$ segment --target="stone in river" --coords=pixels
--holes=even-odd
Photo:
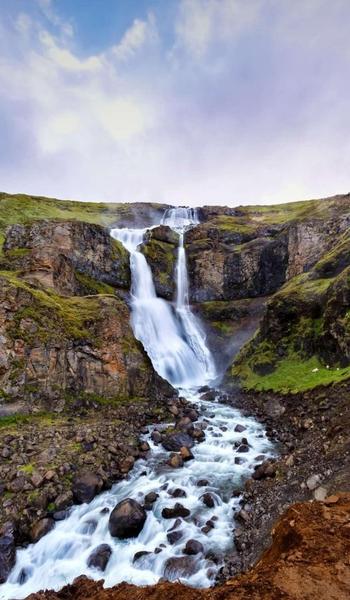
[[[169,508],[165,507],[162,511],[162,517],[166,519],[170,519],[180,517],[187,518],[190,514],[190,510],[186,508],[181,504],[177,502],[173,508]]]
[[[202,544],[198,541],[194,539],[191,539],[187,541],[187,542],[184,549],[183,548],[183,553],[189,555],[195,555],[203,552],[204,549]]]
[[[104,543],[96,547],[90,555],[87,562],[89,568],[95,568],[101,571],[105,571],[107,565],[110,557],[112,553],[112,549],[109,545]]]
[[[116,505],[111,514],[109,520],[109,529],[111,536],[123,539],[134,537],[137,537],[142,530],[147,517],[145,509],[135,500],[127,498]]]

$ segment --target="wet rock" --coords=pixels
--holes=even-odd
[[[178,420],[176,425],[178,429],[181,429],[185,431],[189,431],[193,429],[193,424],[191,420],[188,416],[185,416]]]
[[[146,520],[147,516],[145,509],[135,500],[127,498],[116,505],[111,514],[109,520],[109,531],[112,536],[124,539],[138,536],[142,529]]]
[[[88,558],[87,563],[88,567],[97,569],[103,572],[105,570],[109,560],[112,553],[112,549],[109,545],[104,543],[105,544],[101,544],[95,548]]]
[[[0,538],[0,583],[4,583],[15,564],[16,557],[16,553],[14,537],[11,535],[5,535]]]
[[[197,421],[199,416],[197,411],[194,409],[190,409],[190,410],[186,412],[186,417],[188,418],[193,422]]]
[[[180,503],[176,503],[174,507],[172,508],[165,507],[162,511],[162,517],[166,519],[170,519],[180,517],[185,518],[189,516],[190,514],[190,510],[186,508],[181,504]]]
[[[149,555],[152,553],[148,551],[139,551],[135,553],[133,559],[133,563],[137,562],[139,560],[145,556]]]
[[[234,429],[234,432],[238,432],[240,433],[246,430],[246,427],[240,424],[237,424]]]
[[[133,456],[129,456],[127,457],[121,461],[120,466],[120,471],[125,474],[129,472],[133,467],[135,462],[135,458]]]
[[[196,571],[196,560],[189,556],[185,556],[181,557],[172,557],[166,560],[164,567],[163,575],[167,580],[171,581],[175,581],[180,578],[186,578],[192,576]]]
[[[54,520],[51,518],[44,518],[34,523],[34,524],[31,529],[31,541],[33,542],[37,542],[52,529],[54,525]]]
[[[168,542],[172,545],[176,543],[178,541],[183,537],[183,533],[180,531],[172,531],[168,533],[167,534],[167,538]]]
[[[150,446],[148,442],[144,441],[140,444],[140,450],[143,452],[148,452],[150,450]]]
[[[173,453],[170,457],[167,462],[172,468],[179,468],[183,467],[183,460],[180,454]]]
[[[250,452],[249,451],[249,446],[246,444],[242,444],[238,447],[237,452],[242,453]]]
[[[199,480],[198,480],[196,485],[198,486],[196,487],[204,487],[208,485],[209,483],[209,481],[205,479],[201,479]]]
[[[162,437],[159,431],[155,430],[154,430],[151,435],[151,440],[152,438],[153,442],[157,443],[157,444],[161,442],[162,438]]]
[[[77,475],[73,482],[72,490],[74,501],[78,504],[88,503],[92,501],[95,496],[101,491],[103,485],[103,481],[99,476],[94,473],[90,472],[86,472]]]
[[[215,506],[215,502],[213,496],[209,493],[208,492],[201,496],[202,503],[203,502],[208,508],[212,508]]]
[[[188,461],[194,459],[194,456],[190,449],[186,447],[181,447],[180,452],[181,457],[183,460],[184,461]]]
[[[243,464],[246,460],[246,459],[239,457],[236,456],[234,459],[234,463],[238,465],[239,465]]]
[[[186,497],[187,496],[186,491],[180,488],[176,488],[175,490],[171,492],[171,496],[175,498],[184,497]]]
[[[205,434],[203,430],[198,428],[194,428],[191,434],[192,437],[199,442],[204,440],[205,438]]]
[[[157,500],[159,496],[160,495],[153,491],[145,495],[145,496],[144,500],[146,504],[152,504]]]
[[[175,432],[170,434],[169,434],[162,439],[162,444],[165,449],[169,451],[180,451],[181,447],[191,448],[194,444],[193,440],[190,435],[184,432]]]
[[[187,542],[184,549],[183,548],[183,553],[187,555],[195,555],[203,552],[204,549],[202,544],[198,541],[194,539],[191,539],[187,541]]]
[[[65,510],[61,510],[53,513],[52,516],[55,521],[61,521],[67,518],[69,513],[69,511]]]

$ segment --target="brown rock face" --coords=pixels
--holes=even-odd
[[[145,241],[141,246],[141,250],[145,257],[151,269],[157,294],[158,295],[168,300],[173,300],[175,295],[175,275],[179,236],[167,226],[161,225],[148,231],[145,237]]]
[[[4,260],[6,269],[0,279],[0,396],[8,400],[25,400],[27,407],[44,402],[46,408],[61,410],[67,397],[82,394],[110,398],[134,396],[144,397],[150,393],[161,393],[171,387],[156,375],[147,356],[133,335],[130,325],[130,311],[121,293],[117,295],[116,288],[129,282],[128,253],[110,238],[108,231],[99,226],[76,222],[54,222],[40,221],[30,225],[10,227],[6,240]]]
[[[108,230],[100,226],[76,221],[38,221],[28,225],[14,225],[9,228],[4,245],[5,259],[8,266],[12,269],[20,270],[25,281],[55,289],[60,295],[83,295],[93,292],[97,282],[107,284],[116,287],[128,288],[130,284],[129,260],[128,253],[119,243],[110,237]]]

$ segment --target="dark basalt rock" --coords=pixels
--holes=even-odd
[[[183,447],[190,448],[194,446],[194,442],[191,436],[184,432],[175,432],[170,434],[169,434],[162,439],[162,444],[165,449],[169,451],[173,451],[175,452],[179,451]]]
[[[128,498],[119,503],[113,510],[109,519],[109,531],[112,536],[124,539],[138,536],[142,529],[146,520],[147,516],[145,509],[135,500]]]
[[[189,516],[190,514],[190,510],[186,508],[181,504],[177,502],[173,508],[169,508],[165,507],[162,511],[162,517],[166,519],[171,519],[179,517],[185,518]]]
[[[101,544],[96,547],[90,555],[87,562],[88,567],[98,569],[103,572],[105,570],[109,560],[112,553],[111,547],[107,544]]]
[[[101,478],[97,475],[91,472],[82,473],[77,475],[73,482],[72,490],[73,494],[74,500],[77,504],[87,503],[91,502],[96,495],[100,492],[103,486],[103,482]]]
[[[202,544],[198,541],[194,539],[191,539],[187,541],[187,542],[184,549],[183,548],[183,553],[189,555],[195,555],[203,552],[204,549]]]

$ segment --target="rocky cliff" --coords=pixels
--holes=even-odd
[[[100,226],[81,222],[44,220],[25,225],[13,225],[7,230],[1,262],[0,313],[0,392],[3,400],[24,400],[28,406],[43,405],[47,408],[61,409],[70,396],[80,394],[99,396],[105,398],[130,397],[147,397],[166,385],[156,375],[147,356],[133,335],[130,325],[130,312],[126,301],[127,291],[130,285],[129,258],[127,251]]]
[[[241,353],[226,377],[227,382],[239,382],[248,387],[271,385],[280,390],[285,379],[304,379],[314,368],[318,374],[305,384],[310,386],[348,376],[348,370],[344,371],[340,368],[349,365],[348,336],[349,287],[346,267],[349,263],[350,194],[317,201],[310,201],[277,206],[228,208],[218,207],[203,207],[199,212],[202,223],[188,232],[185,239],[190,280],[190,294],[196,310],[206,323],[211,344],[221,356],[221,364],[228,364],[235,356],[239,348],[252,336],[264,314],[259,333]],[[259,380],[275,371],[277,363],[282,367],[279,378],[276,372],[274,378]]]

